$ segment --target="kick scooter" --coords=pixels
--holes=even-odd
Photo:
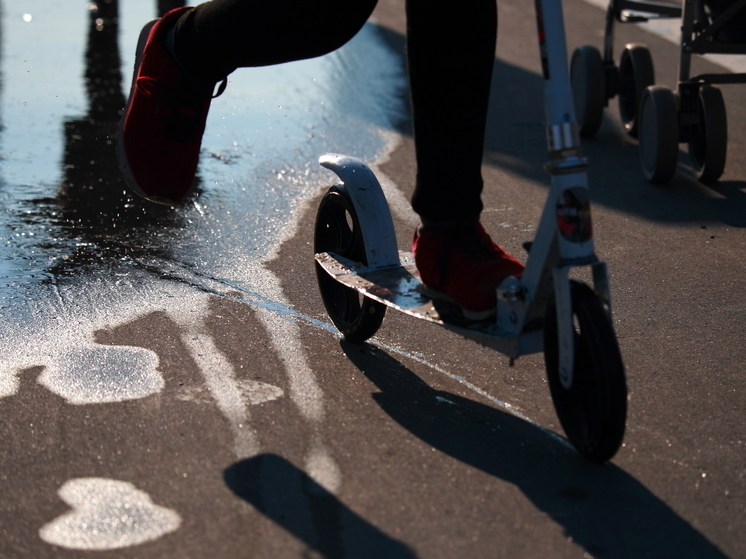
[[[521,280],[509,276],[497,289],[497,317],[490,322],[471,323],[455,318],[440,305],[423,294],[412,254],[398,252],[391,214],[379,184],[371,170],[356,158],[330,154],[320,158],[320,164],[336,173],[340,180],[324,194],[317,212],[314,243],[317,278],[321,295],[331,320],[349,342],[362,342],[376,333],[388,308],[437,324],[507,355],[511,359],[543,350],[551,396],[566,436],[582,456],[593,462],[604,462],[614,455],[623,441],[627,406],[627,392],[624,368],[611,320],[611,306],[607,267],[594,252],[586,171],[588,163],[582,153],[569,81],[561,0],[535,0],[544,79],[549,159],[546,167],[551,177],[551,186],[534,241],[526,246],[530,253]],[[591,268],[592,287],[570,278],[571,270],[582,267]]]

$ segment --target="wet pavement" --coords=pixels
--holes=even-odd
[[[78,13],[60,4],[55,10],[25,2],[5,7],[3,63],[3,227],[7,230],[3,249],[4,285],[23,284],[35,274],[42,276],[52,261],[73,270],[75,262],[95,260],[97,250],[120,250],[123,258],[140,246],[188,264],[206,264],[210,269],[235,270],[244,255],[215,243],[236,244],[238,236],[247,240],[244,252],[261,261],[287,232],[288,216],[317,190],[322,172],[315,163],[315,155],[353,144],[359,156],[371,158],[386,149],[385,129],[402,109],[396,99],[377,100],[378,86],[392,92],[402,88],[402,70],[369,28],[344,51],[327,58],[233,75],[228,92],[213,103],[204,144],[200,180],[209,180],[209,189],[201,186],[182,209],[162,209],[131,198],[123,187],[111,149],[132,66],[132,48],[120,55],[119,44],[131,45],[145,15],[155,11],[149,2],[129,2],[120,11],[116,1]]]
[[[3,0],[0,23],[0,424],[0,557],[333,557],[745,557],[746,502],[744,372],[746,177],[744,92],[726,87],[731,131],[726,175],[715,187],[699,185],[683,161],[673,186],[653,188],[640,177],[635,143],[621,133],[613,102],[598,137],[587,142],[599,253],[610,265],[617,328],[632,395],[626,443],[612,463],[601,469],[584,464],[566,444],[549,401],[540,354],[520,359],[514,368],[490,351],[391,312],[371,346],[340,343],[316,292],[311,243],[315,201],[335,178],[316,163],[324,152],[345,152],[372,164],[383,182],[404,250],[415,219],[405,202],[413,187],[412,140],[408,132],[401,2],[382,0],[375,17],[351,43],[328,57],[276,67],[235,72],[225,93],[212,102],[195,193],[176,209],[154,205],[130,196],[120,176],[114,151],[116,128],[131,74],[136,38],[143,23],[170,5],[165,1],[123,0],[76,6],[62,1]],[[499,48],[485,162],[487,185],[484,222],[514,254],[532,234],[547,185],[540,76],[532,16],[521,0],[502,0]],[[570,45],[599,41],[604,14],[578,0],[566,1]],[[659,83],[675,77],[675,47],[631,26],[619,31],[619,41],[645,40],[654,49]]]
[[[317,165],[318,154],[349,148],[366,160],[386,152],[391,122],[403,113],[398,98],[377,99],[380,87],[390,92],[402,89],[402,68],[370,26],[344,50],[322,59],[233,75],[228,91],[213,103],[207,127],[197,189],[180,208],[164,208],[130,196],[118,170],[114,146],[119,115],[131,74],[133,49],[120,53],[119,44],[132,45],[142,20],[156,14],[152,2],[129,2],[120,7],[116,0],[81,9],[24,2],[8,5],[4,13],[2,171],[0,308],[5,353],[12,356],[5,376],[6,394],[13,393],[13,368],[39,364],[33,351],[46,352],[47,339],[61,346],[63,336],[74,346],[81,336],[65,318],[98,322],[97,315],[111,315],[112,297],[137,313],[143,305],[159,305],[165,295],[157,292],[165,277],[198,286],[213,281],[262,295],[273,281],[254,277],[256,265],[267,260],[280,241],[293,233],[295,215],[331,176]],[[22,358],[17,348],[32,344]]]
[[[36,384],[76,407],[146,399],[165,390],[162,354],[142,346],[103,345],[100,333],[152,313],[162,313],[175,323],[178,334],[205,374],[208,390],[186,390],[182,402],[213,397],[234,434],[235,456],[246,457],[258,453],[254,435],[241,424],[248,422],[247,406],[279,398],[284,390],[273,385],[210,375],[214,367],[234,372],[210,336],[202,335],[211,295],[229,293],[267,310],[266,327],[275,338],[286,337],[287,321],[276,316],[292,315],[274,274],[262,267],[282,240],[293,234],[300,210],[332,179],[316,162],[320,154],[351,148],[361,158],[373,160],[388,150],[393,122],[405,111],[396,92],[404,89],[402,61],[391,53],[372,24],[344,49],[325,58],[232,76],[227,92],[213,103],[203,145],[198,187],[178,209],[155,205],[130,196],[120,175],[114,148],[118,121],[131,74],[135,40],[143,23],[170,6],[113,0],[74,7],[62,3],[20,2],[4,4],[2,24],[2,184],[0,188],[0,343],[4,357],[0,374],[0,396],[10,398],[22,391],[23,374],[35,376]],[[69,480],[59,488],[59,498],[73,507],[78,503],[103,502],[102,508],[80,520],[69,515],[37,526],[40,542],[73,550],[121,548],[154,539],[179,527],[181,517],[170,509],[153,508],[149,497],[130,484],[106,478],[83,478]],[[311,385],[305,412],[315,422],[320,404],[306,365],[301,364],[297,382]],[[292,363],[304,360],[296,338],[277,339],[278,356]],[[113,534],[107,519],[118,518],[123,509],[129,509]],[[4,432],[12,432],[17,419],[5,414]],[[6,472],[18,463],[6,453]],[[3,484],[22,483],[7,472]],[[5,542],[16,550],[14,535]]]

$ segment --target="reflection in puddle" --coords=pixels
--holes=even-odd
[[[0,141],[0,350],[16,355],[5,363],[28,362],[16,348],[30,346],[25,325],[33,324],[38,332],[60,331],[62,337],[80,336],[82,322],[95,323],[128,300],[134,309],[165,306],[151,282],[184,277],[180,270],[189,269],[196,277],[217,278],[276,300],[274,277],[261,269],[280,242],[292,234],[297,214],[333,177],[317,165],[318,156],[329,151],[344,151],[371,162],[390,147],[392,122],[401,117],[402,61],[383,44],[374,25],[367,25],[358,37],[341,50],[326,57],[275,67],[239,70],[232,75],[229,90],[215,101],[209,117],[200,170],[202,186],[188,203],[178,208],[163,207],[134,198],[126,191],[116,163],[114,133],[131,74],[136,38],[143,21],[155,12],[152,0],[112,1],[82,7],[30,0],[5,4],[1,17],[3,46],[0,52],[2,124]],[[59,345],[62,338],[47,335]]]
[[[213,102],[203,146],[199,176],[202,184],[189,202],[180,208],[166,208],[132,197],[126,189],[116,164],[115,139],[118,118],[130,80],[135,38],[144,19],[155,10],[152,0],[92,3],[89,11],[34,0],[6,7],[2,20],[5,41],[0,62],[3,76],[1,97],[4,128],[0,134],[0,313],[7,317],[13,307],[11,297],[26,293],[25,298],[43,296],[39,291],[29,295],[25,288],[95,273],[96,264],[108,258],[177,260],[207,274],[245,281],[245,270],[266,260],[273,248],[293,231],[293,215],[333,177],[316,164],[319,154],[343,151],[372,162],[389,148],[392,124],[403,112],[399,95],[404,83],[401,60],[383,44],[374,25],[367,25],[356,39],[341,50],[326,57],[267,68],[241,69],[232,75],[228,91]],[[29,23],[21,18],[25,12],[35,16]]]

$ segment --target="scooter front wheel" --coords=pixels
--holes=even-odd
[[[582,456],[593,462],[602,463],[610,459],[618,450],[622,442],[625,429],[627,405],[627,387],[621,355],[610,318],[600,299],[587,285],[572,280],[571,287],[574,346],[574,368],[569,388],[560,380],[558,322],[554,299],[549,302],[545,319],[544,338],[545,360],[551,396],[560,422],[569,440]]]
[[[332,186],[323,196],[318,209],[315,226],[314,247],[316,253],[330,252],[362,264],[367,265],[366,249],[360,227],[360,223],[351,200],[345,192],[336,186]],[[365,341],[376,333],[382,323],[386,308],[383,304],[363,296],[355,290],[345,286],[334,279],[316,262],[317,281],[324,304],[330,319],[348,342],[359,343]]]

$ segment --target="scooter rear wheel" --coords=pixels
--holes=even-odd
[[[366,251],[359,221],[352,203],[347,194],[333,185],[323,196],[318,209],[315,226],[314,247],[316,253],[329,252],[359,263],[367,265]],[[383,304],[363,296],[353,289],[345,286],[334,279],[316,262],[317,281],[326,310],[335,326],[348,342],[359,343],[365,341],[376,333],[382,323],[386,308]]]
[[[582,456],[592,462],[602,463],[608,460],[616,453],[622,442],[625,429],[627,405],[627,390],[623,363],[614,331],[609,316],[600,299],[587,285],[572,280],[571,285],[572,308],[574,335],[574,368],[570,387],[565,387],[560,379],[559,361],[558,323],[554,299],[550,300],[546,313],[544,333],[544,346],[545,360],[551,396],[560,422],[569,440]]]

